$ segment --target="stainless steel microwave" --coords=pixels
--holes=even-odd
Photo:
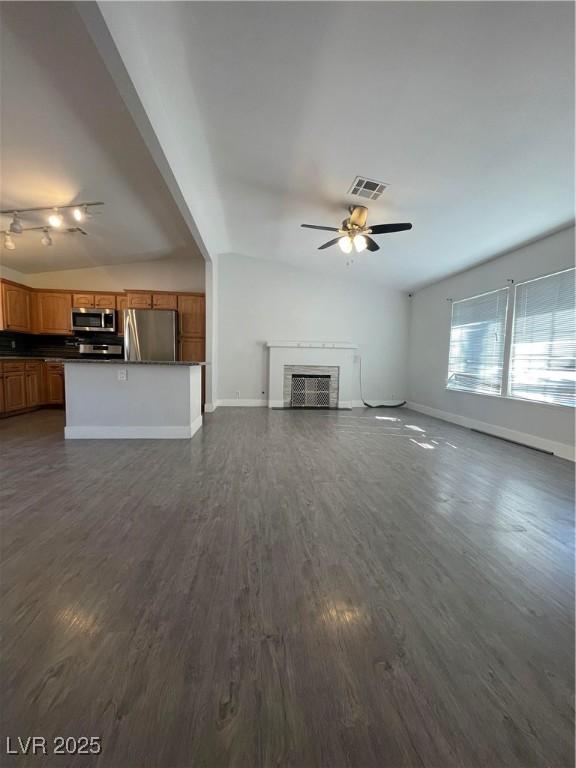
[[[73,331],[107,332],[112,333],[116,333],[116,310],[109,308],[104,309],[96,308],[73,308],[71,315],[71,327]]]

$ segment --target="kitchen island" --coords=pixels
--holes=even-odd
[[[63,359],[65,374],[66,402],[65,439],[190,439],[202,425],[201,398],[201,362],[132,362],[121,360]]]

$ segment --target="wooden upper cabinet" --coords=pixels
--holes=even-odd
[[[35,296],[36,310],[36,326],[35,330],[40,333],[53,334],[67,334],[71,333],[70,324],[71,320],[72,296],[68,293],[46,292],[37,292]]]
[[[30,292],[22,287],[3,282],[1,288],[2,312],[2,327],[7,330],[27,332],[31,331],[30,298]]]
[[[115,294],[101,294],[77,293],[72,295],[72,306],[75,308],[115,308]]]
[[[110,309],[115,307],[115,295],[109,294],[94,294],[94,307],[106,309]]]
[[[201,338],[205,337],[205,295],[178,295],[179,329],[182,336]]]
[[[94,302],[94,298],[95,298],[93,294],[73,294],[72,299],[72,306],[75,308],[91,308],[95,306]]]
[[[152,293],[128,293],[127,295],[128,307],[126,308],[137,309],[148,309],[152,308]]]
[[[178,310],[178,299],[177,295],[173,294],[153,294],[152,299],[152,305],[154,309]]]

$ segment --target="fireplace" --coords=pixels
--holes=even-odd
[[[335,366],[304,366],[284,365],[284,407],[293,408],[338,408],[339,383],[339,368]]]
[[[321,341],[266,341],[269,351],[268,390],[268,408],[297,408],[308,407],[351,408],[355,403],[354,397],[356,386],[355,358],[357,346],[347,342]],[[296,389],[304,392],[304,396],[296,396],[294,406],[292,392],[292,375],[302,378],[313,377],[320,380],[315,382],[308,380],[296,382]],[[324,389],[326,376],[330,376],[328,406],[324,405]],[[308,394],[308,402],[313,401],[312,405],[302,405],[301,401],[306,402],[306,390]]]

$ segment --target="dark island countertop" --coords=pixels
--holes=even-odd
[[[206,362],[176,361],[128,361],[121,359],[108,359],[80,358],[61,358],[57,359],[51,358],[51,361],[55,361],[67,364],[93,364],[120,365],[124,366],[131,365],[153,365],[176,366],[205,366]]]

